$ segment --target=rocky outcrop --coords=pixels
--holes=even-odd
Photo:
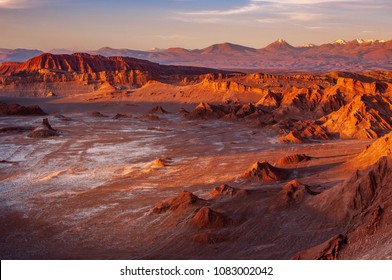
[[[161,168],[165,167],[169,164],[170,160],[166,159],[159,158],[155,160],[150,164],[151,169],[152,168]]]
[[[290,170],[275,167],[266,161],[262,161],[264,162],[257,162],[252,165],[241,177],[241,178],[253,180],[258,181],[262,183],[269,183],[283,181],[289,178],[290,174]]]
[[[353,166],[357,168],[364,168],[368,166],[377,162],[381,157],[386,156],[390,156],[392,153],[392,132],[391,132],[381,137],[368,146],[359,154],[347,163],[349,166]]]
[[[281,98],[278,94],[274,93],[269,90],[265,90],[264,92],[263,90],[262,96],[259,100],[255,105],[258,106],[262,106],[266,108],[275,109],[279,107],[281,102]]]
[[[103,82],[97,90],[97,91],[93,92],[96,94],[99,93],[103,94],[107,93],[111,93],[117,91],[116,87],[111,84],[110,82],[106,81],[104,82]]]
[[[287,129],[288,133],[280,137],[278,140],[283,143],[305,143],[311,140],[329,140],[333,138],[331,134],[327,130],[327,129],[322,126],[320,121],[310,120],[305,121],[301,120],[291,123],[285,124],[286,128],[283,128],[283,130]]]
[[[15,70],[22,64],[19,62],[5,62],[1,64],[0,65],[0,75],[2,75],[6,76],[10,75],[15,72]]]
[[[282,94],[283,97],[281,102],[281,106],[290,108],[294,108],[300,111],[314,111],[317,106],[320,102],[322,95],[322,93],[319,88],[315,84],[315,88],[298,88],[294,86],[288,90],[285,90]]]
[[[208,207],[202,207],[202,208],[198,210],[191,220],[191,224],[198,228],[221,228],[225,226],[229,223],[229,219],[223,214],[219,212],[215,211]]]
[[[392,102],[383,96],[356,95],[350,103],[342,107],[338,110],[330,114],[321,120],[324,122],[322,126],[330,133],[337,133],[342,138],[374,139],[392,130]]]
[[[281,158],[277,160],[277,164],[280,165],[295,164],[308,161],[312,158],[304,154],[293,154]]]
[[[335,236],[321,244],[303,251],[299,252],[292,257],[293,260],[336,260],[345,244],[347,244],[347,236],[340,234]]]
[[[169,113],[169,112],[165,110],[162,106],[159,105],[150,110],[150,113],[153,114],[165,114]]]
[[[24,106],[17,104],[7,104],[3,102],[0,102],[0,115],[13,115],[28,116],[26,115],[41,116],[46,115],[46,113],[37,105],[28,106]]]
[[[201,199],[193,194],[187,191],[183,191],[180,193],[175,197],[166,199],[156,204],[153,209],[153,213],[163,213],[169,210],[171,211],[184,210],[191,206],[192,205],[199,205],[204,203],[205,201]]]
[[[209,89],[215,91],[225,91],[223,92],[231,91],[245,93],[249,93],[262,94],[263,90],[257,87],[248,86],[233,80],[218,80],[216,81],[212,79],[204,79],[201,84],[202,88]]]
[[[98,118],[109,117],[105,115],[100,112],[96,111],[93,112],[89,115],[92,117]]]
[[[226,184],[224,184],[217,187],[214,187],[212,191],[210,192],[211,196],[215,198],[218,197],[239,197],[246,196],[248,193],[248,191],[243,189],[238,189],[230,186]]]
[[[42,124],[36,128],[28,134],[28,137],[33,138],[46,138],[50,137],[57,136],[59,135],[58,131],[52,128],[47,118],[45,118],[44,120],[43,118]]]
[[[359,80],[354,78],[344,77],[338,77],[335,88],[336,87],[342,92],[346,94],[352,95],[357,94],[373,94],[380,93],[379,88],[376,82],[372,82],[367,79],[369,81]]]
[[[184,114],[189,114],[189,111],[188,111],[184,108],[183,107],[179,109],[179,113]]]
[[[132,58],[114,57],[107,57],[91,55],[86,53],[77,53],[70,55],[55,55],[48,53],[46,53],[28,60],[20,65],[15,71],[14,73],[19,73],[23,72],[28,73],[36,72],[43,69],[67,72],[84,73],[96,73],[106,71],[115,71],[124,72],[128,70],[137,70],[141,71],[148,70],[154,70],[160,66],[157,64],[142,60]]]
[[[305,202],[306,207],[315,211],[330,223],[337,224],[336,230],[342,233],[333,237],[321,244],[300,252],[294,255],[292,259],[340,259],[367,258],[372,255],[376,257],[379,252],[382,255],[388,255],[390,250],[390,246],[386,244],[390,238],[391,223],[392,217],[391,213],[392,203],[392,156],[387,156],[381,158],[374,164],[354,173],[351,177],[318,195],[308,199]]]
[[[186,118],[191,119],[214,119],[223,117],[226,113],[223,107],[224,106],[220,106],[202,102],[196,106],[190,113],[185,115]]]
[[[308,185],[300,183],[300,182],[296,180],[293,180],[288,183],[282,187],[282,189],[278,194],[278,200],[281,205],[286,205],[299,203],[304,200],[305,197],[311,195],[311,196],[319,194],[318,192],[312,191],[310,187]]]
[[[346,219],[352,219],[360,215],[370,213],[380,205],[388,206],[392,206],[392,177],[392,157],[381,157],[376,163],[363,170],[357,171],[348,179],[330,189],[323,192],[315,198],[311,204],[314,207],[334,218],[339,220]]]
[[[122,57],[118,56],[108,57],[97,55],[92,55],[85,53],[77,53],[70,55],[55,55],[47,53],[30,59],[20,64],[10,65],[2,67],[2,72],[6,73],[3,79],[3,85],[34,83],[54,83],[53,86],[58,82],[80,82],[79,87],[82,88],[92,83],[96,83],[105,86],[100,91],[108,92],[107,84],[125,84],[141,86],[152,80],[161,80],[166,81],[175,80],[179,81],[187,77],[197,77],[200,75],[208,73],[218,73],[218,70],[196,67],[162,65],[145,60],[138,59],[130,57]],[[224,73],[226,71],[219,71]]]
[[[282,143],[297,143],[295,144],[305,143],[309,141],[300,134],[296,132],[291,131],[285,135],[282,136],[278,138],[278,141]]]
[[[132,118],[132,115],[130,114],[126,114],[118,113],[112,118],[115,119],[128,119]]]
[[[270,113],[258,107],[251,103],[242,104],[238,103],[219,104],[217,105],[201,102],[189,113],[184,115],[187,119],[218,119],[222,118],[229,121],[240,120],[247,120],[251,121],[255,119],[261,121],[263,120],[268,121],[270,118]]]

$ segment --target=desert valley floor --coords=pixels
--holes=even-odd
[[[219,119],[195,120],[185,118],[179,111],[181,106],[190,111],[197,104],[160,104],[169,113],[153,114],[148,113],[158,104],[127,101],[79,103],[74,100],[66,104],[59,98],[2,98],[3,101],[25,105],[38,104],[48,115],[50,125],[60,132],[60,136],[45,139],[29,138],[26,133],[0,133],[0,221],[1,225],[0,254],[2,259],[182,259],[265,259],[320,258],[338,258],[391,258],[392,241],[383,230],[369,233],[369,238],[358,238],[363,232],[371,230],[372,221],[369,212],[361,218],[332,215],[331,205],[344,204],[344,196],[333,192],[326,198],[322,194],[355,174],[357,168],[351,161],[375,140],[342,139],[301,143],[282,143],[277,140],[280,136],[275,130],[259,127],[253,124]],[[262,172],[271,173],[286,172],[284,177],[269,181],[248,180],[244,174],[256,162],[262,165],[269,162]],[[0,127],[20,126],[35,127],[41,123],[42,116],[7,116],[0,119]],[[290,181],[296,179],[291,184],[300,191],[289,194]],[[308,157],[306,161],[296,160],[302,153]]]
[[[387,59],[381,70],[357,72],[340,71],[317,73],[306,70],[277,73],[247,73],[188,66],[164,65],[130,57],[91,55],[84,52],[70,55],[42,54],[22,62],[5,62],[0,65],[0,253],[1,259],[392,259],[392,247],[392,75]],[[361,49],[385,48],[389,51],[390,42],[353,43],[347,49],[354,45]],[[334,43],[328,47],[341,49]],[[341,68],[331,63],[332,69]]]

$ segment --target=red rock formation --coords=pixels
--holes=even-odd
[[[256,104],[256,106],[261,106],[273,109],[279,108],[281,100],[280,96],[274,93],[269,90],[265,90],[264,92],[263,90],[262,96],[260,99]]]
[[[179,113],[186,114],[190,113],[188,112],[190,111],[188,111],[184,108],[180,108]]]
[[[356,171],[350,178],[315,197],[311,205],[316,208],[334,218],[340,220],[364,214],[368,214],[373,210],[380,205],[392,205],[392,157],[383,157],[374,164],[361,171]]]
[[[318,193],[311,190],[309,186],[301,183],[297,180],[293,180],[288,183],[282,187],[282,189],[278,194],[278,199],[280,203],[280,204],[287,205],[293,203],[297,203],[301,202],[304,198],[305,196],[310,195],[317,195]]]
[[[18,62],[5,62],[1,64],[0,65],[0,75],[4,75],[6,76],[10,75],[15,72],[15,70],[22,64]]]
[[[28,134],[28,137],[35,138],[47,138],[49,137],[58,136],[59,134],[56,130],[52,128],[47,118],[44,118],[41,125],[36,128]]]
[[[30,73],[38,71],[42,69],[54,70],[67,72],[86,73],[94,73],[106,71],[118,71],[137,70],[141,71],[155,69],[160,66],[157,64],[142,60],[126,57],[128,58],[118,57],[107,57],[91,55],[86,53],[77,53],[70,55],[55,55],[47,53],[31,59],[23,63],[16,69],[15,73],[25,72]]]
[[[378,90],[376,82],[367,82],[354,79],[353,78],[339,77],[337,80],[336,87],[342,92],[346,94],[352,94],[350,95],[359,94],[374,94],[379,93]]]
[[[292,257],[293,260],[336,260],[338,257],[343,247],[347,242],[347,237],[340,234],[333,237],[325,242],[321,244],[303,251],[299,252]]]
[[[97,118],[108,117],[100,112],[96,111],[97,112],[93,112],[89,115],[92,117],[99,117]]]
[[[344,138],[373,139],[386,133],[392,130],[392,102],[385,97],[381,96],[360,95],[356,95],[350,103],[342,107],[337,111],[330,114],[321,120],[324,121],[323,127],[327,129],[331,133],[338,133],[340,137]]]
[[[277,164],[279,165],[296,164],[301,162],[305,162],[311,160],[311,157],[308,156],[304,154],[292,154],[278,159]]]
[[[392,132],[391,132],[376,140],[363,151],[347,163],[348,165],[353,166],[357,168],[364,168],[368,166],[377,162],[380,158],[384,156],[388,156],[392,154]]]
[[[366,226],[367,231],[368,235],[373,235],[376,233],[381,222],[381,219],[383,215],[384,210],[383,209],[381,206],[377,206],[373,211],[370,216],[369,219],[370,220]]]
[[[191,224],[199,228],[221,228],[225,226],[229,223],[229,219],[223,214],[215,211],[208,207],[202,207],[202,208],[198,210],[194,216],[191,221]]]
[[[222,107],[222,106],[213,105],[208,103],[201,102],[201,103],[196,106],[190,113],[185,115],[186,118],[191,119],[209,119],[220,118],[224,116],[226,114]]]
[[[0,102],[0,115],[24,115],[22,116],[28,115],[41,116],[46,114],[38,105],[34,105],[25,107],[18,104],[7,104],[3,102]]]
[[[150,113],[155,114],[166,114],[169,112],[164,109],[162,108],[164,107],[157,105],[159,106],[157,106],[150,110]]]
[[[132,115],[128,114],[124,114],[118,113],[112,118],[115,119],[127,119],[132,118]]]
[[[249,103],[241,106],[235,114],[238,118],[243,118],[252,114],[256,112],[256,108],[253,104]]]
[[[289,132],[278,139],[281,143],[304,143],[310,140],[329,140],[332,138],[328,132],[324,127],[320,125],[318,121],[311,120],[301,121],[303,120],[289,124]]]
[[[121,56],[106,57],[98,55],[92,55],[85,53],[77,53],[70,55],[55,55],[48,53],[32,58],[12,69],[13,71],[8,70],[7,75],[21,74],[38,75],[44,75],[50,73],[53,77],[46,76],[47,80],[57,80],[62,73],[77,74],[76,79],[97,79],[103,81],[113,81],[118,83],[145,84],[148,80],[155,79],[159,80],[161,76],[165,76],[166,80],[172,76],[172,78],[180,78],[186,76],[194,76],[209,73],[217,73],[218,71],[206,68],[179,66],[171,66],[161,65],[145,60],[138,59],[130,57],[119,57]]]
[[[155,213],[162,213],[167,211],[170,210],[170,211],[183,210],[191,206],[192,205],[198,205],[203,203],[205,201],[191,193],[187,191],[182,191],[180,194],[175,197],[166,199],[161,202],[158,203],[154,206],[153,211]]]
[[[309,141],[299,134],[296,132],[290,131],[289,133],[278,138],[278,141],[282,143],[298,143],[296,144],[305,143]]]
[[[314,89],[308,88],[301,88],[293,87],[288,90],[285,90],[282,95],[283,97],[281,102],[281,106],[295,108],[300,111],[314,111],[316,107],[320,103],[322,95],[321,91],[316,85]]]
[[[167,166],[169,162],[167,159],[161,159],[159,158],[152,162],[150,166],[152,167],[150,168],[161,168]]]
[[[96,92],[93,93],[98,93],[105,94],[112,93],[116,91],[117,91],[116,87],[115,87],[110,83],[107,81],[106,81],[102,83]]]
[[[262,161],[264,162],[257,162],[250,167],[241,177],[242,178],[254,180],[264,183],[276,182],[285,180],[289,178],[290,174],[289,170],[284,169],[275,167],[270,164],[266,161]]]
[[[257,87],[246,85],[237,81],[233,80],[219,80],[221,79],[215,80],[208,77],[202,81],[200,85],[201,87],[205,89],[209,89],[215,91],[222,91],[226,92],[231,91],[245,93],[252,93],[257,94],[259,95],[263,93],[263,90]]]
[[[247,194],[247,192],[246,190],[242,190],[235,188],[232,187],[226,184],[223,184],[218,187],[214,187],[212,191],[210,192],[211,196],[215,197],[224,196],[231,196],[229,197],[238,196],[242,196]]]
[[[299,253],[294,256],[295,259],[333,259],[340,258],[344,259],[361,258],[367,258],[370,254],[375,259],[379,255],[384,256],[389,254],[390,250],[390,246],[385,244],[389,242],[391,228],[392,214],[391,216],[392,202],[392,156],[380,158],[376,163],[360,171],[356,171],[350,178],[339,184],[306,201],[306,206],[318,212],[322,216],[327,217],[330,222],[343,225],[342,231],[344,235],[334,237],[322,244]],[[347,238],[347,246],[343,247],[342,246]]]

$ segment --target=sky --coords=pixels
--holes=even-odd
[[[0,48],[27,48],[47,51],[61,48],[80,51],[98,49],[102,47],[125,48],[139,50],[148,50],[154,48],[182,47],[189,49],[200,49],[216,43],[229,42],[256,48],[261,48],[278,39],[283,39],[296,47],[308,43],[321,44],[340,39],[350,40],[355,38],[392,40],[392,9],[391,0],[228,0],[135,0],[0,0]]]

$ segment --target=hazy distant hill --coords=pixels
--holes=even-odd
[[[295,47],[283,40],[278,40],[263,48],[257,49],[229,43],[217,44],[201,49],[190,50],[182,48],[172,48],[161,50],[142,51],[127,49],[115,49],[107,47],[87,52],[94,55],[131,57],[143,59],[162,64],[193,66],[226,69],[283,69],[287,70],[324,71],[342,70],[349,71],[359,71],[380,69],[385,70],[392,70],[392,41],[368,40],[357,39],[350,41],[339,40],[318,46],[309,44],[303,46]],[[0,49],[0,62],[9,61],[24,61],[42,53],[41,51],[20,49],[16,50]],[[62,49],[57,49],[50,53],[61,54],[69,54],[73,51]]]
[[[39,50],[19,49],[10,49],[0,48],[0,62],[10,61],[15,62],[21,62],[26,61],[26,60],[39,55],[43,53],[43,52]]]

